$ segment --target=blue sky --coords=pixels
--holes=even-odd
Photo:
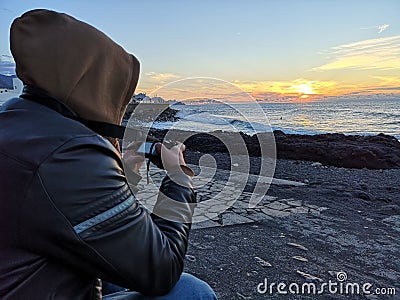
[[[400,63],[395,56],[400,52],[400,0],[360,1],[345,0],[327,1],[315,0],[251,1],[182,1],[101,1],[28,1],[2,0],[0,6],[0,54],[9,55],[8,32],[12,20],[26,11],[35,8],[46,8],[68,13],[99,28],[130,52],[138,57],[142,65],[142,71],[139,89],[149,90],[166,82],[189,76],[203,76],[214,77],[236,83],[240,87],[258,95],[273,93],[332,94],[337,89],[351,93],[357,88],[361,91],[388,88],[395,91],[400,85]],[[365,45],[374,51],[359,53],[359,49],[364,49]],[[380,56],[390,57],[382,61]],[[353,48],[352,52],[347,51],[348,47]]]

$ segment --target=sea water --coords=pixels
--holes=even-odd
[[[400,140],[400,99],[384,99],[386,100],[377,99],[298,103],[243,103],[239,104],[231,103],[227,104],[177,105],[172,107],[179,110],[178,115],[181,119],[177,122],[158,122],[145,125],[160,129],[173,128],[192,131],[207,132],[218,130],[227,131],[241,131],[251,135],[258,132],[266,132],[279,129],[288,134],[306,134],[337,133],[367,135],[374,135],[382,133],[394,136]]]
[[[295,103],[266,103],[218,104],[192,105],[180,105],[172,107],[180,110],[178,115],[181,119],[177,122],[152,123],[155,128],[173,128],[185,130],[206,132],[215,130],[232,131],[240,131],[250,134],[275,130],[281,130],[286,133],[303,134],[337,133],[367,135],[374,135],[382,133],[394,136],[400,140],[400,99],[380,100],[369,99],[371,100],[355,100],[323,102]]]

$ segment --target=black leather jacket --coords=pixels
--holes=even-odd
[[[66,117],[54,110],[30,100],[15,98],[5,103],[0,111],[0,299],[101,299],[101,282],[98,278],[135,290],[147,295],[159,295],[167,293],[174,285],[181,275],[190,227],[188,223],[172,222],[152,215],[138,203],[128,186],[119,152],[105,139],[78,122]],[[195,202],[190,176],[180,179],[184,186],[174,183],[170,178],[179,174],[171,174],[163,180],[160,190],[166,195],[184,204],[178,212],[170,210],[170,214],[182,214],[189,221],[193,212],[187,203]],[[164,196],[159,194],[157,205],[167,212],[169,207],[163,207]]]

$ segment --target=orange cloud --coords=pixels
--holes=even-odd
[[[169,80],[178,78],[181,77],[175,74],[169,73],[167,73],[150,72],[146,73],[146,77],[147,75],[150,79],[163,82]]]
[[[301,96],[304,95],[318,95],[331,94],[335,92],[338,86],[337,82],[333,81],[324,81],[301,79],[297,79],[290,81],[257,81],[249,82],[233,81],[237,86],[247,92],[252,94],[256,96],[265,93],[273,93],[285,95]]]
[[[396,77],[382,76],[369,76],[372,80],[359,83],[340,82],[331,80],[310,80],[302,78],[289,81],[241,81],[237,80],[232,83],[217,79],[211,78],[188,78],[182,79],[162,85],[160,87],[148,92],[149,95],[159,95],[166,99],[174,99],[182,101],[190,101],[198,99],[209,99],[218,100],[224,102],[247,102],[256,99],[279,102],[298,102],[323,100],[326,97],[334,97],[346,95],[358,95],[400,93],[400,78]]]

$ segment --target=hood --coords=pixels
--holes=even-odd
[[[16,63],[16,72],[18,76],[25,84],[40,88],[56,99],[62,102],[80,117],[85,119],[110,123],[119,125],[138,82],[139,72],[139,61],[103,33],[93,27],[66,14],[40,9],[27,12],[20,17],[14,20],[10,30],[10,45],[12,54]]]

